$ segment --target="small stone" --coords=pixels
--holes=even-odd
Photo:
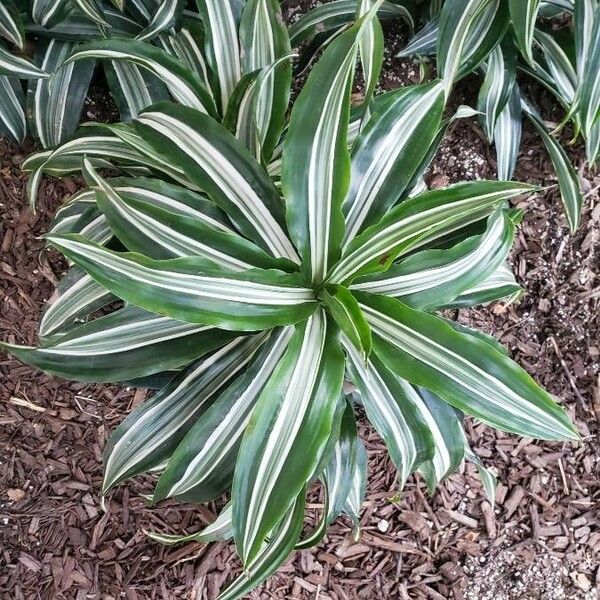
[[[378,523],[377,527],[382,533],[386,533],[388,531],[389,527],[389,523],[386,519],[381,519]]]

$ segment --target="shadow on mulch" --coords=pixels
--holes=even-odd
[[[362,521],[364,534],[358,543],[351,543],[349,522],[338,520],[318,548],[299,552],[251,598],[345,599],[590,600],[598,597],[600,550],[600,452],[597,439],[600,414],[600,227],[599,178],[585,172],[581,182],[588,194],[580,231],[569,236],[555,189],[534,196],[523,203],[526,213],[511,260],[527,294],[519,303],[457,312],[458,320],[491,332],[509,348],[512,356],[564,403],[586,438],[584,445],[559,444],[520,439],[468,421],[471,445],[500,478],[496,507],[489,506],[472,466],[451,478],[429,499],[422,480],[412,478],[398,500],[394,471],[379,437],[365,425],[360,426],[369,452],[369,486]],[[150,490],[150,479],[140,478],[114,492],[107,501],[107,513],[100,511],[101,453],[109,432],[146,396],[144,390],[70,383],[42,374],[0,354],[0,597],[9,599],[213,599],[238,566],[231,546],[188,544],[174,549],[162,547],[143,536],[142,528],[172,532],[195,531],[214,517],[214,507],[196,507],[167,502],[148,510],[139,494]],[[33,344],[40,313],[65,265],[40,239],[57,205],[79,187],[77,179],[45,180],[37,213],[27,209],[24,176],[18,168],[31,147],[17,148],[0,142],[0,337],[5,340]],[[494,158],[473,121],[465,120],[453,127],[430,171],[428,182],[439,187],[459,179],[494,178]],[[553,170],[539,141],[527,131],[516,178],[554,185]],[[394,87],[418,75],[412,63],[393,59],[388,49],[384,87]],[[473,104],[472,91],[468,88],[460,102]],[[317,496],[308,513],[317,516],[319,507]],[[582,164],[581,154],[575,151],[576,164]]]

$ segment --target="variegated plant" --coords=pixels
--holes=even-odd
[[[544,142],[556,170],[566,216],[571,229],[575,230],[579,223],[582,201],[577,175],[561,145],[549,131],[531,101],[526,99],[516,77],[518,70],[526,73],[539,82],[552,93],[564,110],[565,118],[555,129],[560,130],[568,120],[572,122],[576,139],[581,133],[586,143],[588,161],[593,166],[600,154],[600,78],[596,75],[600,69],[600,4],[596,0],[447,0],[430,2],[430,11],[426,25],[416,35],[399,56],[436,54],[437,67],[449,90],[457,79],[477,69],[484,77],[478,100],[481,121],[488,140],[496,146],[499,179],[510,180],[513,176],[520,145],[522,114],[526,115]],[[571,26],[557,28],[551,18],[556,17],[563,21],[567,13]]]
[[[505,264],[520,213],[507,208],[507,200],[535,190],[515,182],[479,181],[423,192],[422,177],[446,127],[444,81],[409,87],[376,97],[355,127],[349,128],[351,91],[357,56],[371,30],[376,4],[335,40],[315,66],[293,107],[282,146],[282,167],[261,165],[255,139],[236,138],[220,121],[199,109],[163,102],[144,110],[131,122],[76,137],[43,160],[52,167],[38,169],[36,178],[81,164],[88,186],[63,209],[48,240],[72,265],[41,324],[39,349],[4,343],[4,350],[50,373],[82,381],[121,382],[159,389],[114,430],[105,449],[103,495],[125,479],[148,471],[160,474],[150,501],[172,498],[199,504],[228,494],[230,500],[215,523],[195,535],[152,534],[163,542],[234,539],[245,570],[219,598],[240,598],[275,570],[294,549],[317,544],[331,521],[344,512],[358,525],[366,477],[366,452],[357,434],[355,407],[360,405],[385,442],[397,469],[400,489],[412,472],[419,471],[432,489],[466,458],[477,463],[490,493],[494,481],[468,447],[462,423],[464,413],[510,433],[553,440],[577,440],[577,433],[562,408],[525,373],[493,338],[432,314],[438,309],[492,300],[519,290]],[[319,479],[324,489],[324,511],[313,531],[303,536],[305,497]],[[100,175],[104,166],[123,171],[117,178]]]

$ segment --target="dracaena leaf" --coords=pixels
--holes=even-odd
[[[46,28],[51,27],[62,20],[68,13],[68,0],[32,0],[30,8],[32,18],[34,22],[39,24]]]
[[[369,103],[377,84],[383,63],[384,55],[384,47],[383,32],[379,20],[376,15],[366,26],[365,30],[359,41],[359,55],[362,67],[365,89],[365,96],[363,102]],[[374,4],[374,0],[360,0],[357,7],[357,17],[361,17],[369,12]]]
[[[396,300],[380,296],[355,293],[374,334],[374,352],[393,372],[413,383],[427,388],[457,408],[499,429],[523,435],[534,435],[543,439],[558,440],[579,439],[564,410],[517,365],[490,345],[474,337],[459,333],[435,316],[417,312]]]
[[[314,291],[302,286],[300,275],[271,270],[253,269],[239,272],[221,268],[203,258],[193,256],[169,260],[153,260],[139,254],[115,252],[87,241],[76,235],[48,235],[48,241],[110,291],[125,301],[154,312],[193,323],[210,324],[228,329],[246,331],[298,322],[312,313],[315,308]]]
[[[532,51],[532,46],[535,28],[535,24],[540,5],[540,0],[509,0],[510,16],[517,44],[521,52],[528,62],[533,66],[534,62]]]
[[[25,39],[25,32],[19,9],[13,0],[5,0],[0,6],[0,36],[21,49],[24,47]]]
[[[43,69],[38,68],[34,63],[27,59],[13,54],[0,45],[0,75],[2,75],[24,79],[47,79],[50,75]]]
[[[241,445],[236,466],[232,492],[237,501],[234,505],[234,528],[236,543],[243,561],[247,565],[253,562],[270,530],[281,520],[318,466],[326,442],[330,434],[343,379],[344,361],[336,330],[322,309],[318,309],[306,322],[298,326],[287,350],[259,398]]]
[[[182,0],[162,0],[159,6],[147,27],[136,36],[138,40],[145,41],[153,38],[163,31],[176,26],[185,2]]]
[[[496,149],[498,180],[508,181],[512,179],[515,169],[520,146],[522,129],[522,120],[521,97],[518,84],[514,82],[510,95],[503,109],[497,118],[494,129],[494,137]]]
[[[16,141],[20,142],[24,139],[26,132],[26,120],[24,107],[25,101],[23,90],[18,79],[0,75],[0,132],[11,137]]]
[[[595,10],[594,25],[590,38],[585,63],[585,70],[590,76],[583,75],[579,90],[579,104],[583,129],[587,137],[591,134],[593,127],[600,121],[600,83],[597,74],[600,70],[600,6],[597,5]]]

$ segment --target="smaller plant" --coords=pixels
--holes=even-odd
[[[477,462],[490,494],[494,481],[467,446],[462,420],[465,414],[504,431],[551,440],[577,440],[577,432],[561,407],[522,370],[493,338],[431,314],[441,308],[491,300],[518,289],[505,264],[520,213],[506,208],[507,200],[535,190],[524,183],[479,181],[423,192],[420,180],[448,124],[443,118],[446,91],[444,81],[409,87],[374,98],[358,131],[349,137],[350,99],[357,55],[379,6],[375,5],[326,49],[294,104],[283,144],[279,189],[254,151],[254,140],[238,139],[210,113],[165,102],[142,111],[132,123],[91,129],[56,150],[30,159],[34,187],[44,171],[56,174],[80,164],[89,189],[77,194],[59,215],[48,241],[73,264],[42,322],[40,348],[3,344],[6,351],[50,373],[82,381],[125,382],[159,389],[153,397],[134,410],[112,434],[105,448],[103,494],[130,477],[150,471],[160,473],[151,502],[170,497],[200,504],[228,494],[231,500],[214,523],[200,533],[186,536],[152,535],[163,541],[233,539],[245,570],[218,598],[238,599],[277,569],[293,549],[317,544],[338,514],[345,513],[358,525],[366,478],[366,453],[357,433],[355,407],[359,404],[383,439],[398,470],[400,488],[412,472],[419,471],[432,489],[466,458]],[[313,532],[303,535],[306,494],[318,480],[326,491],[323,515]],[[120,177],[104,177],[98,172],[106,166],[122,170]],[[112,148],[115,163],[106,163],[106,148]],[[109,314],[93,318],[99,306]]]
[[[594,165],[600,153],[600,94],[597,77],[592,76],[600,70],[600,6],[596,0],[560,0],[544,2],[537,0],[436,0],[429,3],[429,20],[399,56],[435,54],[438,70],[449,90],[454,81],[472,72],[482,73],[483,79],[478,101],[481,122],[488,140],[495,143],[498,162],[498,178],[505,180],[512,179],[519,151],[523,114],[529,119],[544,142],[556,170],[566,216],[572,231],[578,227],[582,202],[577,175],[563,148],[549,132],[543,120],[517,80],[517,73],[521,71],[540,83],[553,94],[565,112],[564,120],[554,129],[558,132],[568,122],[572,122],[575,140],[580,134],[585,139],[589,165]],[[570,26],[556,28],[552,20],[557,17],[563,21],[566,12],[569,16]]]

